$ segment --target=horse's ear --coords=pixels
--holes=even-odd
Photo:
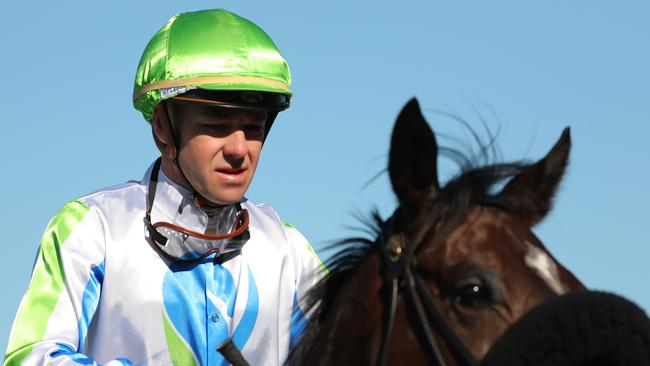
[[[393,129],[389,157],[389,173],[393,189],[401,204],[413,207],[419,207],[426,198],[435,195],[439,188],[437,177],[437,145],[433,132],[422,115],[417,101],[414,97],[405,105],[400,114]]]
[[[515,209],[518,215],[533,225],[541,221],[550,210],[552,205],[552,200],[567,167],[571,144],[570,130],[567,126],[563,131],[562,135],[547,155],[536,163],[525,168],[506,185],[497,198],[505,202],[507,206]]]

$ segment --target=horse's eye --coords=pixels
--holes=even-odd
[[[492,292],[488,285],[483,281],[479,279],[474,279],[460,284],[454,291],[454,298],[455,302],[462,306],[476,308],[486,307],[492,304],[494,301]]]

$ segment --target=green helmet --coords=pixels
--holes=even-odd
[[[238,105],[239,98],[243,107],[255,107],[255,103],[262,103],[259,107],[277,111],[287,108],[292,94],[289,89],[291,77],[288,65],[271,39],[263,30],[253,23],[231,12],[221,9],[213,9],[179,14],[171,18],[152,38],[144,51],[138,66],[134,85],[133,100],[135,108],[142,113],[146,121],[151,121],[155,107],[163,100],[188,92],[215,95],[233,94],[225,98],[225,105]],[[239,90],[244,93],[226,93]]]

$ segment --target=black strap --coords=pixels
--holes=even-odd
[[[458,365],[466,365],[470,366],[477,365],[478,361],[474,357],[467,349],[462,342],[451,328],[446,320],[442,317],[429,293],[420,277],[416,275],[412,275],[409,270],[409,276],[414,284],[419,301],[426,312],[425,320],[428,318],[436,327],[450,347],[451,351],[462,361]]]
[[[424,343],[436,366],[446,366],[440,347],[434,335],[431,327],[432,323],[439,332],[457,359],[459,366],[474,366],[479,363],[467,349],[438,310],[431,296],[420,277],[413,272],[415,252],[430,232],[429,227],[424,227],[414,234],[414,240],[405,246],[406,236],[395,232],[395,215],[387,223],[386,229],[382,231],[379,241],[386,244],[380,246],[380,254],[382,262],[381,273],[384,280],[384,292],[388,297],[384,307],[383,326],[380,347],[376,362],[380,366],[384,366],[387,361],[387,357],[395,315],[396,305],[400,284],[404,285],[407,301],[415,311],[417,323],[411,327],[418,329],[424,338]]]
[[[381,265],[381,274],[384,280],[384,284],[382,290],[388,297],[383,308],[383,321],[382,334],[380,346],[376,361],[377,366],[384,366],[387,362],[387,356],[393,330],[400,280],[402,277],[403,267],[401,242],[396,238],[391,236],[392,221],[390,219],[386,229],[381,231],[378,239],[379,243],[387,243],[384,245],[380,245]]]
[[[396,305],[398,294],[398,288],[399,278],[393,278],[389,283],[389,288],[386,290],[389,292],[387,304],[384,304],[384,310],[383,314],[384,320],[383,324],[382,337],[380,345],[380,349],[378,354],[377,363],[378,366],[385,366],[387,361],[387,352],[393,330],[394,320],[396,309]]]
[[[406,278],[407,299],[409,300],[416,312],[419,328],[425,339],[425,344],[436,361],[438,366],[447,366],[446,362],[445,362],[439,345],[434,336],[419,295],[415,287],[415,281],[410,269],[407,269]]]
[[[228,338],[218,346],[216,350],[221,353],[228,362],[234,366],[249,366],[249,363],[246,361],[241,352],[237,347],[231,338]]]
[[[166,245],[168,239],[163,235],[158,232],[153,226],[151,219],[151,212],[153,205],[155,194],[157,187],[158,180],[158,176],[161,164],[162,158],[159,157],[155,162],[152,168],[150,176],[150,181],[148,185],[147,200],[147,204],[145,216],[145,224],[148,232],[151,237],[156,244],[162,246]]]

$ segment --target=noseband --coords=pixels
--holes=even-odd
[[[416,324],[410,323],[415,335],[421,334],[424,339],[424,347],[429,354],[431,360],[435,360],[434,366],[447,366],[442,354],[440,346],[434,336],[433,328],[439,332],[456,358],[459,366],[473,366],[479,363],[464,345],[438,310],[430,293],[426,288],[424,282],[415,270],[415,253],[429,232],[429,228],[425,225],[416,235],[413,242],[406,245],[408,240],[404,234],[395,232],[394,227],[395,217],[388,221],[384,236],[387,240],[384,245],[380,245],[381,261],[381,274],[384,280],[383,287],[383,295],[388,297],[384,303],[382,339],[376,365],[381,366],[386,365],[387,355],[393,329],[397,300],[400,293],[405,294],[405,302],[415,310]]]

